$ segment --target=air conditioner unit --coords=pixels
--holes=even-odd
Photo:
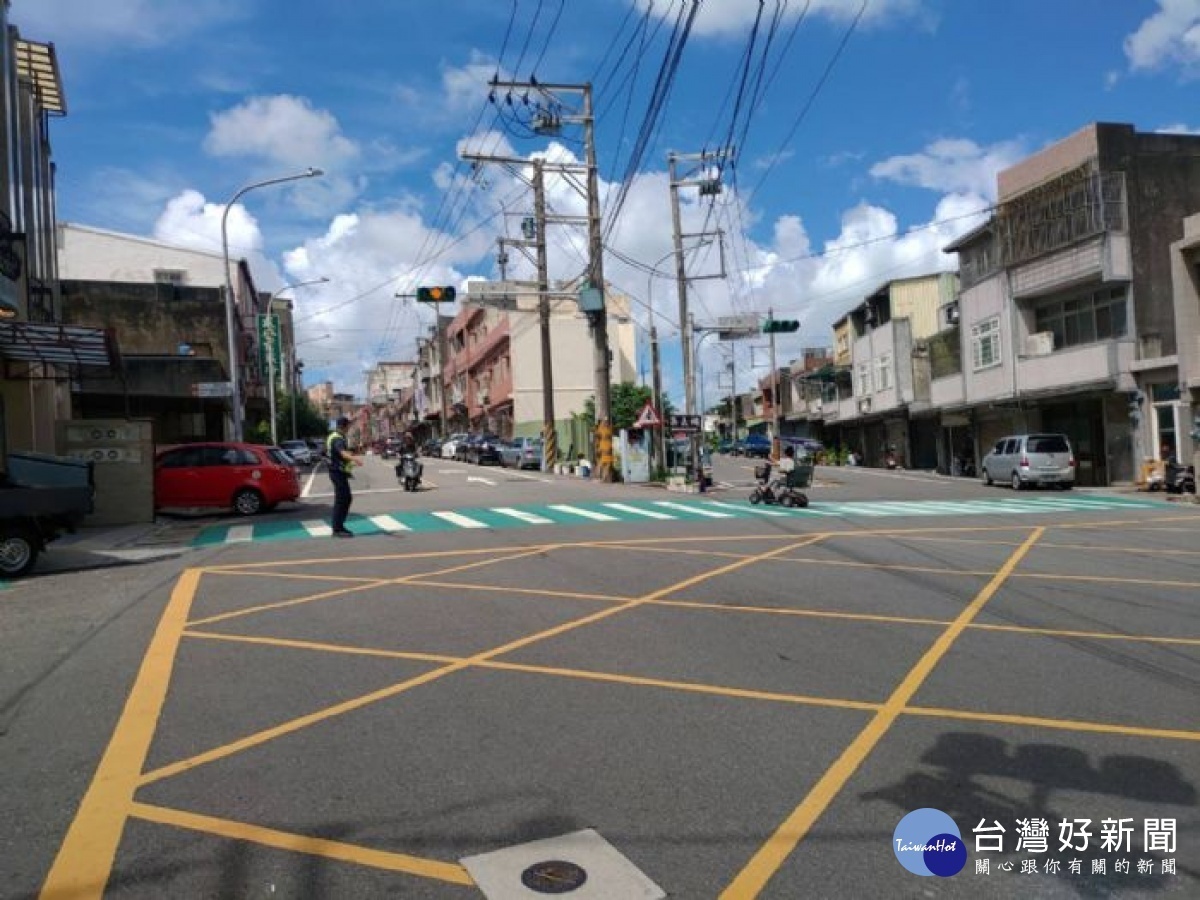
[[[945,324],[952,326],[958,324],[960,319],[959,303],[955,302],[944,307]]]
[[[1054,337],[1052,332],[1040,332],[1029,335],[1026,339],[1026,356],[1044,356],[1053,353],[1054,349]]]
[[[869,413],[871,409],[872,399],[869,397],[865,397],[858,400],[858,409],[859,413],[864,414]]]

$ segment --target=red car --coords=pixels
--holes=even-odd
[[[206,507],[231,508],[239,515],[250,516],[269,510],[280,502],[295,501],[300,495],[299,477],[287,453],[278,448],[243,443],[213,442],[183,445],[158,452],[155,465],[155,505],[157,509]]]

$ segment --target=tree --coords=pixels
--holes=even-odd
[[[624,429],[632,428],[645,404],[652,401],[652,388],[631,382],[611,385],[612,425],[614,432]],[[586,400],[583,416],[591,428],[595,426],[595,400],[594,396]],[[675,411],[669,397],[663,396],[663,409],[657,410],[660,416],[665,419]]]

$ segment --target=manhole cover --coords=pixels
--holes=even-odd
[[[521,881],[524,886],[536,892],[548,894],[561,894],[571,892],[582,886],[587,881],[587,873],[582,867],[570,862],[558,860],[551,860],[536,863],[521,872]]]

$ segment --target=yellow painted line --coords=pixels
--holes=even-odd
[[[827,770],[800,804],[751,859],[720,896],[726,900],[757,897],[816,821],[887,732],[931,673],[965,629],[997,591],[1045,531],[1045,526],[1035,529],[1013,553],[972,601],[938,637],[929,649],[908,673],[867,725]]]
[[[297,598],[252,606],[224,613],[196,619],[187,623],[190,627],[208,625],[260,613],[301,605],[332,598],[341,597],[354,593],[368,590],[390,584],[387,579],[362,583]]]
[[[410,583],[418,579],[450,574],[523,558],[545,552],[549,548],[540,546],[533,548],[523,548],[523,552],[515,554],[475,561],[429,572],[416,573],[398,578],[381,580],[292,599],[254,606],[188,622],[189,626],[199,626],[212,624],[263,612],[276,610],[344,596],[354,593],[381,587]]]
[[[473,668],[533,674],[636,686],[641,686],[726,697],[869,711],[875,711],[882,705],[877,702],[812,696],[746,689],[693,682],[684,682],[624,674],[488,660],[473,663],[470,658],[283,639],[245,636],[222,633],[186,631],[183,636],[221,642],[245,643],[317,652],[400,659],[448,664],[466,664]]]
[[[250,571],[233,571],[225,569],[203,569],[204,576],[224,576],[232,578],[266,578],[290,580],[307,580],[350,584],[359,583],[379,583],[381,579],[377,578],[343,575],[328,575],[301,573]]]
[[[882,704],[874,702],[746,689],[603,672],[494,661],[486,661],[476,664],[480,668],[566,678],[632,686],[647,687],[714,696],[810,706],[867,711],[878,711]]]
[[[388,658],[444,664],[459,662],[462,658],[458,657],[420,652],[392,650],[281,638],[233,634],[222,632],[196,631],[189,629],[182,634],[186,638],[222,642],[240,643],[328,653]]]
[[[948,620],[919,617],[909,617],[881,614],[859,613],[848,613],[828,610],[754,606],[735,604],[722,604],[677,600],[659,600],[652,603],[657,606],[700,610],[718,613],[740,613],[856,621],[887,624],[913,625],[943,628],[951,624]]]
[[[1092,722],[1006,714],[998,714],[961,710],[926,707],[907,707],[902,711],[905,715],[962,720],[1079,732],[1107,734],[1134,737],[1193,741],[1200,741],[1200,731],[1163,729]]]
[[[147,785],[246,750],[329,719],[364,707],[529,645],[602,620],[616,614],[653,601],[711,578],[718,577],[748,565],[819,541],[823,536],[818,534],[745,560],[739,561],[688,578],[647,595],[515,640],[495,648],[356,698],[351,699],[291,720],[147,773],[140,780],[140,785]],[[543,552],[543,548],[538,548],[523,555]],[[516,557],[504,557],[503,561]],[[471,565],[483,565],[486,561]]]
[[[628,596],[565,591],[551,589],[525,588],[497,585],[485,585],[437,580],[428,580],[422,579],[405,582],[410,585],[459,590],[539,596],[551,598],[575,599],[606,602],[627,602],[634,599]]]
[[[489,660],[473,662],[468,658],[435,654],[222,633],[184,631],[184,637],[215,641],[253,644],[316,652],[399,659],[444,664],[464,664],[474,668],[638,686],[742,699],[875,712],[883,707],[877,702],[765,691],[696,682],[685,682],[615,673]],[[905,707],[903,714],[926,717],[956,719],[1077,731],[1172,739],[1200,740],[1200,732],[1154,729],[1135,726],[928,707]],[[1030,633],[1098,639],[1120,639],[1174,643],[1200,644],[1200,639],[1180,639],[1083,632],[1063,632],[1007,626],[969,625],[969,629],[1020,631],[1026,630]],[[904,619],[903,623],[945,627],[953,623],[942,621]],[[667,601],[658,601],[656,605],[674,605]],[[682,606],[704,606],[696,604],[678,604]],[[714,611],[729,608],[711,607]]]
[[[138,802],[132,805],[131,816],[150,822],[182,828],[213,836],[247,842],[282,850],[472,887],[474,882],[464,868],[457,864],[375,849],[337,841],[282,831],[246,823],[147,804]]]
[[[1113,576],[1102,576],[1075,574],[1061,574],[1033,572],[1015,574],[1013,578],[1056,581],[1094,582],[1163,587],[1188,588],[1200,588],[1200,582],[1172,580],[1128,578]]]
[[[50,870],[41,893],[43,900],[101,897],[107,883],[141,772],[163,707],[178,645],[201,576],[198,569],[185,569],[176,582],[107,747]]]
[[[319,565],[334,567],[360,564],[366,562],[385,562],[493,555],[499,553],[519,552],[531,549],[531,544],[502,547],[469,548],[439,551],[418,551],[414,552],[327,558],[308,558],[291,560],[265,561],[203,567],[203,573],[256,573],[261,570]],[[545,549],[559,545],[541,545]]]

